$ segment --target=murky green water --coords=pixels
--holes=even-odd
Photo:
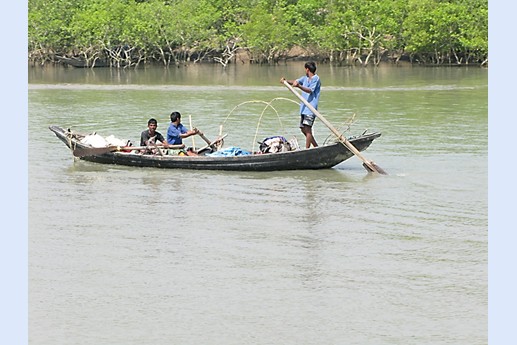
[[[221,124],[228,135],[225,145],[249,148],[259,139],[272,134],[303,138],[297,127],[298,118],[295,97],[279,83],[280,77],[296,78],[303,72],[302,64],[272,66],[236,65],[225,71],[218,66],[190,66],[181,68],[116,71],[105,69],[29,69],[29,335],[31,344],[481,344],[487,344],[488,116],[488,70],[476,68],[341,68],[320,66],[317,72],[324,82],[319,111],[337,127],[351,122],[350,135],[368,129],[384,133],[364,154],[388,172],[389,176],[369,176],[355,157],[327,171],[260,173],[182,171],[109,166],[77,161],[47,127],[51,124],[137,140],[149,117],[157,117],[160,131],[166,132],[169,112],[178,110],[211,138],[218,134]],[[323,143],[330,133],[320,121],[314,127],[317,141]]]

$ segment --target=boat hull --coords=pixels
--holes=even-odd
[[[82,160],[99,163],[129,166],[177,169],[216,170],[247,171],[270,171],[289,170],[322,169],[330,168],[352,157],[353,153],[341,143],[337,142],[332,144],[313,148],[278,153],[256,154],[249,155],[216,157],[212,156],[146,155],[129,152],[109,152],[104,154],[81,157]],[[370,146],[374,139],[379,137],[381,133],[370,133],[348,139],[359,151],[363,151]],[[78,140],[74,140],[69,131],[57,126],[50,126],[49,129],[70,148],[83,145]]]

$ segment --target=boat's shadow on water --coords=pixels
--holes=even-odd
[[[133,167],[121,165],[102,164],[76,159],[68,166],[67,171],[71,173],[76,172],[122,172],[139,171],[174,172],[190,174],[194,173],[202,175],[230,175],[260,179],[265,179],[273,177],[298,176],[316,175],[322,178],[344,178],[348,177],[352,180],[357,180],[356,176],[375,176],[378,174],[370,174],[360,165],[357,166],[340,164],[332,168],[324,169],[291,170],[271,171],[238,171],[216,170],[180,169],[162,169],[151,167]]]
[[[277,182],[285,181],[287,185],[294,181],[301,184],[320,183],[356,183],[370,180],[378,174],[370,174],[362,168],[342,168],[335,167],[329,169],[307,170],[293,170],[277,171],[255,172],[220,171],[213,171],[209,173],[205,172],[196,172],[198,174],[212,178],[216,177],[221,179],[228,178],[242,180],[248,183],[255,181],[264,181],[269,180]]]
[[[143,167],[131,167],[120,165],[99,164],[80,160],[76,160],[69,165],[66,171],[70,178],[80,178],[81,182],[93,181],[106,178],[127,179],[141,179],[144,184],[151,180],[153,184],[167,183],[171,180],[178,179],[195,183],[196,180],[203,181],[209,180],[220,183],[233,183],[239,180],[246,182],[272,180],[279,182],[283,180],[287,182],[296,181],[303,183],[319,182],[338,183],[358,183],[371,181],[382,176],[381,175],[367,172],[361,165],[341,164],[329,169],[303,170],[265,171],[260,172],[240,171],[208,170],[170,169],[162,169]]]

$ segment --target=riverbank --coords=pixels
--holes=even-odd
[[[403,66],[434,67],[471,67],[475,66],[484,68],[488,68],[488,60],[482,61],[475,63],[457,63],[449,62],[431,63],[417,59],[412,60],[408,54],[397,56],[384,55],[378,60],[372,60],[366,55],[354,56],[338,61],[316,55],[311,54],[307,51],[299,48],[294,48],[284,57],[270,63],[258,62],[254,60],[249,52],[243,49],[236,52],[232,59],[223,64],[209,57],[203,60],[199,60],[176,62],[165,66],[163,62],[155,61],[149,61],[141,62],[129,60],[113,60],[100,58],[88,60],[75,56],[74,57],[56,56],[52,59],[40,62],[29,61],[29,66],[61,65],[66,67],[83,68],[140,68],[161,66],[166,68],[173,67],[180,68],[195,64],[223,65],[223,67],[233,64],[247,64],[276,65],[300,61],[315,61],[319,64],[326,64],[338,66],[359,67],[377,67],[382,65]]]

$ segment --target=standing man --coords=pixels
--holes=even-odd
[[[294,87],[297,87],[302,90],[302,95],[316,110],[318,107],[319,98],[320,94],[321,84],[319,76],[315,74],[316,70],[316,63],[311,61],[305,63],[305,75],[295,80],[287,80],[282,77],[280,82],[283,84],[284,80]],[[318,147],[312,132],[312,127],[316,116],[302,101],[300,104],[300,116],[301,114],[300,127],[302,132],[306,138],[306,148],[310,148],[311,144],[315,147]]]

